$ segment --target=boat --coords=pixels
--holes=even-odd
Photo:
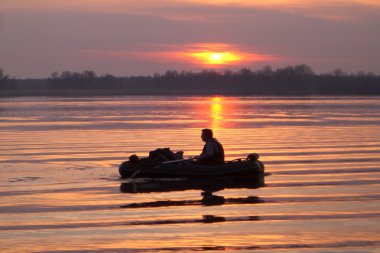
[[[264,173],[259,176],[239,178],[235,177],[200,178],[182,179],[175,179],[171,178],[163,179],[135,179],[122,182],[120,186],[120,191],[124,193],[130,193],[134,194],[139,193],[173,192],[174,191],[200,190],[204,193],[212,193],[227,189],[257,189],[265,186],[265,177],[269,173]]]
[[[244,159],[240,158],[222,163],[224,164],[212,165],[201,164],[193,161],[185,160],[176,160],[159,163],[155,163],[135,161],[125,161],[120,164],[119,168],[119,172],[122,178],[151,178],[155,179],[160,178],[217,178],[221,177],[236,178],[242,178],[262,176],[264,175],[264,164],[258,160],[258,155],[250,155]]]

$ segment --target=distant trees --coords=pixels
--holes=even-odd
[[[11,89],[15,88],[15,84],[14,86],[13,83],[8,74],[7,75],[1,67],[0,69],[0,89]]]
[[[218,93],[241,94],[245,94],[292,95],[308,95],[312,94],[327,95],[334,95],[345,94],[347,95],[380,94],[380,77],[370,73],[359,72],[356,74],[348,74],[342,70],[335,70],[330,73],[324,74],[316,74],[309,65],[301,64],[302,65],[289,66],[282,68],[272,69],[269,65],[255,71],[245,68],[236,71],[226,70],[221,73],[211,70],[205,70],[197,73],[189,72],[166,71],[165,75],[156,74],[148,79],[145,87],[148,89],[175,90],[179,91],[190,90],[209,91]]]
[[[8,75],[4,73],[3,69],[1,67],[0,69],[0,81],[4,81],[8,79]]]
[[[380,95],[380,76],[360,71],[355,74],[349,74],[340,69],[337,69],[325,74],[317,74],[306,64],[290,66],[272,69],[269,65],[255,71],[248,68],[243,68],[237,71],[226,70],[220,73],[214,70],[205,70],[198,72],[169,70],[162,74],[157,73],[151,76],[139,76],[117,77],[108,74],[104,75],[97,75],[94,71],[88,70],[81,72],[72,72],[68,71],[58,72],[53,72],[49,78],[39,80],[17,80],[18,89],[38,89],[73,90],[100,89],[130,91],[135,91],[139,94],[146,92],[150,94],[208,94],[212,93],[244,95],[376,95]],[[1,88],[17,86],[10,84],[8,75],[0,68],[0,80]]]
[[[60,89],[83,89],[104,88],[115,88],[113,86],[115,78],[114,76],[108,74],[103,76],[98,77],[94,71],[87,70],[82,72],[76,72],[64,71],[60,73],[54,71],[48,79],[49,88]]]

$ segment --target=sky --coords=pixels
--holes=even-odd
[[[256,70],[268,65],[275,68],[301,64],[308,64],[316,73],[326,73],[339,68],[350,73],[362,71],[380,74],[380,0],[374,0],[234,0],[54,0],[0,0],[0,68],[14,78],[40,78],[49,77],[52,72],[94,70],[98,75],[111,74],[116,76],[151,75],[169,70],[200,71],[206,69],[220,71],[247,68]]]

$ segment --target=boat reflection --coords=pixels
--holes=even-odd
[[[242,198],[226,198],[222,196],[219,196],[211,194],[204,195],[201,200],[187,200],[175,201],[171,200],[159,201],[149,202],[137,203],[133,203],[120,206],[122,208],[144,208],[161,207],[184,206],[202,205],[205,206],[214,206],[228,204],[252,204],[265,203],[262,199],[256,196],[250,196]]]
[[[248,204],[263,203],[263,200],[255,196],[250,196],[242,198],[226,198],[222,196],[213,195],[216,192],[227,189],[239,189],[243,188],[248,189],[257,189],[265,186],[265,176],[258,176],[260,177],[244,178],[242,179],[230,178],[200,179],[180,180],[157,180],[137,181],[125,182],[120,185],[120,191],[126,193],[141,193],[164,192],[178,191],[195,190],[201,190],[201,194],[202,198],[199,200],[189,200],[173,201],[169,200],[165,201],[160,201],[137,203],[133,203],[121,206],[123,208],[135,208],[158,207],[176,206],[197,205],[202,205],[207,206],[229,204]]]
[[[120,186],[120,191],[126,193],[140,193],[163,192],[177,191],[194,190],[201,190],[204,192],[215,192],[220,191],[226,189],[234,189],[238,188],[255,189],[265,186],[265,175],[254,176],[256,177],[234,178],[229,178],[225,177],[217,178],[207,178],[175,180],[171,179],[165,180],[166,179],[144,180],[136,181],[134,180],[127,182],[122,183]]]

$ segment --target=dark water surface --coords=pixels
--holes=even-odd
[[[70,98],[20,98],[0,100],[0,252],[182,252],[186,251],[273,252],[380,252],[380,98],[374,97],[192,97],[133,97]],[[265,178],[266,186],[255,189],[247,187],[226,189],[216,192],[215,202],[205,202],[200,190],[188,189],[183,191],[134,193],[122,192],[123,186],[131,182],[118,179],[117,165],[133,153],[143,156],[156,147],[170,147],[174,150],[183,150],[186,157],[197,155],[203,146],[199,131],[205,127],[213,128],[216,136],[225,146],[227,159],[244,157],[253,152],[259,153],[271,176]],[[155,184],[141,186],[155,188]]]

